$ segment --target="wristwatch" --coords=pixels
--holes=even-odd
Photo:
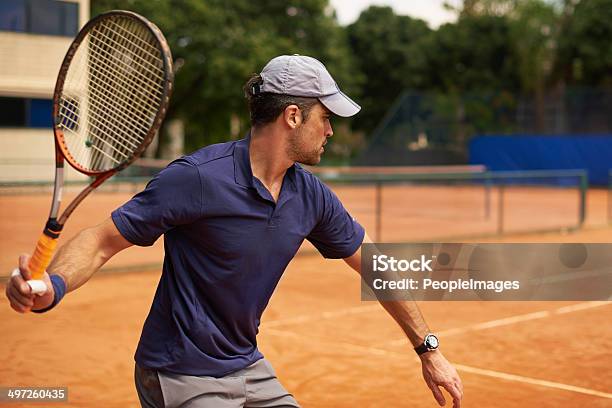
[[[437,337],[435,335],[430,333],[425,336],[424,341],[422,344],[414,348],[417,354],[421,355],[427,352],[436,350],[439,346],[439,341]]]

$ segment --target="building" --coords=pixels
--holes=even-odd
[[[90,7],[89,0],[0,0],[0,181],[33,180],[52,180],[54,175],[54,141],[51,123],[52,95],[60,65],[71,42],[79,30],[89,19]],[[68,178],[80,177],[75,172],[67,171]]]

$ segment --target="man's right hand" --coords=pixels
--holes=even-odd
[[[13,274],[8,281],[6,287],[6,295],[9,300],[11,307],[16,311],[20,313],[26,313],[35,310],[43,309],[51,305],[54,299],[54,289],[47,272],[45,272],[42,278],[47,287],[47,291],[40,295],[33,294],[30,286],[26,281],[31,279],[31,274],[28,269],[29,255],[21,255],[19,258],[19,274]]]

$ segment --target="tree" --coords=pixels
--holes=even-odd
[[[513,47],[516,55],[520,84],[520,91],[524,94],[533,95],[535,103],[535,131],[541,133],[545,128],[545,94],[550,85],[550,81],[555,55],[557,51],[557,42],[560,18],[560,13],[555,5],[541,0],[524,0],[519,2],[509,15]]]
[[[390,7],[371,6],[360,14],[358,20],[347,28],[350,45],[363,81],[358,93],[363,110],[355,119],[355,127],[367,131],[373,130],[388,109],[405,88],[422,88],[425,83],[424,77],[426,69],[424,56],[423,41],[431,32],[424,21],[405,16],[397,16]]]
[[[565,6],[563,22],[559,36],[558,53],[554,71],[554,79],[572,85],[612,87],[612,26],[612,0],[593,0],[571,1],[567,0]]]
[[[263,0],[254,2],[247,0],[92,0],[93,14],[116,8],[127,8],[141,14],[157,24],[167,37],[174,56],[177,69],[175,89],[166,122],[174,118],[179,118],[185,121],[187,151],[204,145],[225,140],[230,136],[230,122],[238,123],[238,134],[248,129],[247,113],[242,88],[250,74],[260,70],[269,59],[277,55],[299,53],[313,56],[322,60],[342,86],[350,92],[355,86],[355,76],[351,72],[354,65],[343,32],[330,11],[327,0],[295,0],[290,4],[277,0]]]
[[[510,25],[506,17],[490,16],[471,16],[460,18],[457,23],[442,25],[429,40],[426,56],[427,66],[431,74],[427,81],[430,88],[443,91],[458,92],[499,89],[515,89],[517,85],[516,61],[513,57],[513,52],[510,34]]]
[[[465,0],[461,9],[457,10],[460,20],[479,18],[503,18],[508,28],[508,58],[513,61],[517,76],[516,87],[511,90],[515,93],[534,97],[535,103],[535,131],[544,131],[544,96],[551,73],[556,50],[556,45],[560,14],[556,3],[542,0]]]

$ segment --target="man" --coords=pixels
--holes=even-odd
[[[297,403],[278,381],[272,368],[257,349],[256,336],[261,316],[280,277],[304,240],[308,239],[326,258],[343,258],[355,271],[360,272],[360,245],[369,241],[362,227],[351,217],[328,187],[296,163],[314,165],[319,162],[328,138],[333,134],[330,119],[331,114],[347,117],[357,113],[361,108],[341,92],[323,64],[311,57],[293,55],[274,58],[245,85],[252,126],[250,134],[243,140],[210,146],[175,161],[157,175],[143,191],[112,213],[111,218],[97,226],[83,231],[58,251],[44,278],[49,290],[40,297],[32,295],[28,283],[27,256],[20,257],[20,272],[7,284],[7,295],[13,308],[20,312],[44,312],[55,306],[66,291],[73,291],[82,285],[114,254],[132,245],[151,246],[163,233],[166,254],[161,278],[136,351],[135,383],[142,407],[298,407]],[[457,373],[437,349],[437,339],[431,335],[414,302],[381,302],[385,308],[400,325],[421,357],[424,378],[441,406],[445,401],[438,386],[444,387],[453,397],[454,406],[459,407],[462,394],[462,385]]]

